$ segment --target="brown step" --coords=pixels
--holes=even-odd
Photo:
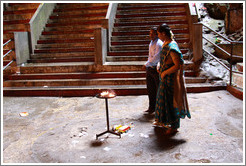
[[[73,8],[75,7],[66,6],[66,8],[61,8],[61,9],[58,8],[54,9],[53,13],[54,12],[64,12],[64,9],[67,11],[76,11],[74,12],[79,11],[85,11],[85,12],[89,10],[91,11],[96,10],[108,9],[108,4],[106,4],[102,6],[89,6],[81,7]]]
[[[56,59],[70,57],[72,58],[77,57],[92,57],[94,56],[94,52],[68,52],[66,53],[45,53],[31,54],[31,59],[39,59],[54,58]]]
[[[166,20],[160,21],[161,20],[152,22],[151,21],[147,22],[127,22],[115,23],[114,25],[115,27],[122,26],[143,26],[147,25],[158,26],[163,23],[165,23],[169,25],[170,24],[185,24],[189,23],[185,20],[186,21],[174,20],[175,21],[171,20]]]
[[[87,7],[98,6],[96,7],[103,6],[107,6],[110,4],[108,3],[59,3],[56,5],[56,9],[65,9],[70,8],[74,9],[75,8]]]
[[[49,19],[47,23],[49,24],[54,23],[71,23],[82,22],[95,21],[99,21],[105,19],[105,16],[89,17],[77,17],[71,16],[70,18],[54,19]]]
[[[84,13],[86,14],[71,15],[53,15],[53,14],[48,18],[53,19],[60,19],[69,18],[73,18],[82,17],[80,18],[87,17],[97,17],[101,16],[106,17],[106,13],[104,12],[100,13],[94,13],[90,14]]]
[[[92,25],[99,24],[99,25],[103,23],[103,20],[97,20],[95,21],[86,21],[74,22],[70,21],[72,22],[58,23],[50,23],[46,24],[46,27],[52,27],[63,26],[67,26],[69,24],[74,26],[79,25],[91,24]]]
[[[105,12],[105,17],[106,15],[107,9],[102,9],[98,10],[77,10],[75,11],[71,10],[58,12],[54,12],[53,15],[61,16],[68,15],[73,15],[88,14],[92,14]]]
[[[116,18],[122,18],[137,17],[152,17],[163,16],[167,17],[168,16],[172,16],[173,19],[173,16],[177,16],[178,18],[175,19],[179,19],[179,17],[185,18],[181,16],[186,16],[186,12],[154,12],[154,11],[149,13],[145,13],[129,14],[118,14],[117,13]]]
[[[149,34],[149,31],[137,31],[139,32],[136,31],[134,32],[112,32],[112,35],[115,36],[119,36],[134,35],[145,35]],[[189,30],[185,29],[182,30],[182,29],[178,30],[173,30],[174,35],[175,34],[178,33],[189,33]]]
[[[94,47],[94,42],[77,42],[73,43],[50,43],[38,44],[34,47],[37,49],[55,48],[71,48],[86,47]]]
[[[173,8],[171,9],[176,8],[185,7],[185,4],[179,3],[181,4],[177,3],[148,3],[146,6],[146,3],[120,3],[118,7],[118,10],[127,10],[132,9],[130,10],[137,9],[151,9],[155,8],[153,9],[164,8]]]
[[[82,29],[92,29],[101,28],[102,26],[101,24],[83,25],[74,25],[66,24],[66,25],[55,27],[56,26],[52,27],[46,27],[45,26],[44,31],[78,31]]]
[[[50,35],[65,34],[73,34],[88,33],[93,33],[94,31],[94,29],[84,29],[86,30],[74,31],[46,31],[42,32],[42,35]]]
[[[32,19],[33,13],[25,13],[27,14],[23,14],[17,15],[16,14],[10,15],[3,15],[3,20],[28,20],[29,19],[30,21],[31,17]]]
[[[152,13],[156,12],[154,13],[167,12],[165,13],[169,12],[169,13],[173,12],[185,12],[186,10],[186,8],[182,7],[178,8],[175,8],[175,11],[174,10],[173,8],[154,8],[140,9],[142,10],[136,9],[135,10],[133,9],[117,10],[117,13],[115,13],[120,15],[123,14],[132,14],[147,13]]]
[[[79,39],[79,38],[77,39],[55,39],[51,40],[53,39],[49,40],[38,40],[38,42],[36,43],[41,44],[56,43],[72,43],[87,42],[94,42],[94,39],[87,38],[83,39]]]
[[[106,78],[138,78],[145,77],[146,73],[145,71],[141,71],[137,72],[90,72],[72,73],[49,73],[31,74],[15,74],[5,77],[9,80],[29,80],[48,79],[87,79]]]
[[[70,48],[72,49],[66,48],[67,49],[62,48],[48,49],[36,49],[35,48],[34,53],[59,53],[64,52],[62,53],[76,52],[80,52],[89,51],[93,52],[94,50],[94,48],[93,48],[87,47],[89,48]]]
[[[73,87],[38,87],[28,88],[24,87],[16,88],[9,87],[11,88],[3,88],[3,96],[46,96],[67,97],[73,97],[92,96],[96,96],[96,94],[100,93],[104,90],[106,90],[110,89],[114,91],[117,95],[117,96],[136,95],[147,95],[147,92],[146,85],[133,85],[129,86],[129,85],[125,86],[122,85],[118,86],[87,86],[79,87],[81,86]],[[195,84],[195,87],[191,84],[189,84],[186,88],[188,93],[197,93],[213,91],[220,90],[226,90],[226,86],[217,86],[209,84],[203,85]]]
[[[12,11],[21,10],[33,9],[37,9],[39,7],[40,3],[24,3],[26,4],[22,4],[10,5],[8,8],[8,10]]]
[[[47,59],[49,58],[43,59],[31,59],[26,62],[28,63],[53,63],[68,62],[94,62],[94,57],[83,57],[79,58],[75,57],[68,57],[66,58],[51,58]]]
[[[31,13],[35,13],[36,9],[26,9],[28,10],[24,10],[10,11],[3,11],[3,15],[14,14],[18,14]]]
[[[117,45],[141,45],[148,44],[151,42],[147,40],[148,41],[141,41],[137,40],[137,41],[132,40],[130,41],[123,41],[111,42],[111,45],[114,45],[112,46]],[[177,43],[186,43],[184,42],[188,43],[189,41],[189,39],[176,39]]]
[[[84,34],[62,34],[46,35],[41,35],[39,39],[43,40],[50,39],[76,39],[78,38],[85,39],[87,38],[94,39],[94,33],[84,33],[86,34],[82,33]]]

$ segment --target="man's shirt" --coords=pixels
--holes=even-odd
[[[148,60],[145,64],[146,67],[156,67],[158,62],[160,61],[160,53],[162,48],[163,42],[158,38],[153,41],[152,39],[149,45],[149,53]]]

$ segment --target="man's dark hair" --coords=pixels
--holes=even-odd
[[[153,30],[157,36],[157,27],[153,26],[155,27],[151,27],[151,30]]]

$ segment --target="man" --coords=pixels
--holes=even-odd
[[[158,37],[157,31],[157,27],[154,27],[150,29],[150,33],[149,34],[151,41],[149,45],[149,53],[148,60],[145,64],[144,66],[146,69],[146,77],[147,87],[149,102],[149,106],[148,110],[145,111],[145,113],[152,114],[155,110],[156,100],[156,96],[158,88],[159,82],[159,75],[157,71],[157,65],[160,60],[160,52],[162,48],[163,43]]]

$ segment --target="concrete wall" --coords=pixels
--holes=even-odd
[[[16,58],[16,62],[17,66],[21,65],[22,63],[26,63],[27,61],[30,57],[29,47],[28,40],[28,32],[14,32],[15,48]]]
[[[110,3],[108,9],[107,13],[106,18],[108,21],[108,41],[109,45],[108,47],[112,46],[111,45],[111,41],[112,31],[114,27],[114,22],[117,10],[118,4],[119,3]]]
[[[50,15],[53,11],[54,8],[56,4],[54,3],[44,3],[39,6],[34,15],[30,21],[29,23],[30,25],[30,50],[33,54],[35,47],[35,46],[37,43],[37,41],[43,30],[47,21],[48,20]]]
[[[107,54],[107,30],[102,28],[98,28],[94,30],[94,34],[95,48],[95,65],[103,65],[105,63]]]

